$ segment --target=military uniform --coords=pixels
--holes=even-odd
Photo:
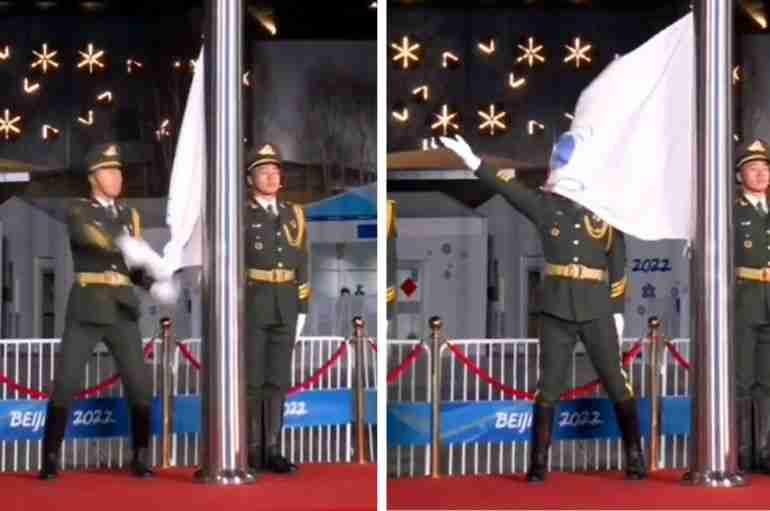
[[[278,456],[285,398],[289,387],[291,358],[295,340],[298,314],[306,314],[311,290],[308,280],[307,234],[304,212],[301,206],[277,199],[277,215],[268,211],[252,198],[245,202],[244,221],[246,339],[244,343],[247,381],[249,465],[257,470],[266,464],[270,469],[271,459]],[[268,144],[249,155],[248,171],[264,163],[280,163],[278,149]]]
[[[535,440],[529,477],[531,481],[542,481],[545,476],[547,455],[553,424],[554,406],[566,388],[568,368],[577,339],[582,341],[610,398],[614,403],[626,446],[627,458],[627,475],[632,478],[645,477],[641,449],[639,425],[632,389],[622,368],[617,333],[612,314],[623,313],[627,278],[625,272],[626,259],[624,238],[622,233],[585,208],[567,198],[547,192],[533,190],[517,182],[512,170],[496,170],[483,162],[476,173],[480,180],[502,195],[535,225],[541,240],[545,260],[540,329],[541,374],[536,394],[535,415]]]
[[[735,297],[735,341],[736,395],[739,453],[739,467],[744,470],[750,470],[754,464],[761,471],[770,472],[770,364],[770,222],[767,213],[759,210],[742,191],[736,198],[734,208],[734,261],[736,268]],[[742,165],[751,161],[760,160],[770,163],[767,144],[759,139],[739,148],[736,170],[740,170]],[[756,449],[752,449],[752,401],[754,408]],[[752,452],[756,458],[752,461]]]
[[[396,203],[392,200],[388,200],[387,205],[387,216],[386,220],[387,232],[387,267],[386,312],[386,316],[391,330],[395,336],[396,329],[390,325],[394,325],[396,317],[397,285],[397,271],[396,230]]]
[[[94,198],[76,200],[68,212],[68,229],[74,269],[74,281],[69,294],[59,362],[48,408],[43,447],[44,465],[40,478],[47,479],[55,478],[57,474],[56,460],[67,422],[69,408],[82,380],[83,370],[97,343],[103,340],[116,360],[131,409],[131,424],[134,452],[132,467],[136,475],[144,477],[151,475],[144,465],[150,433],[150,415],[152,395],[150,372],[144,361],[140,332],[138,326],[139,302],[134,289],[135,284],[148,285],[148,280],[141,271],[130,273],[114,241],[120,234],[141,237],[141,225],[139,213],[116,202],[112,208],[104,206]],[[107,166],[120,168],[120,159],[115,144],[96,151],[90,158],[89,171],[94,172]]]

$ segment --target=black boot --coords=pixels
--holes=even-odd
[[[754,464],[754,471],[770,475],[770,397],[754,398],[754,409],[755,413],[754,420],[754,437],[756,444]]]
[[[752,471],[753,467],[752,429],[752,401],[748,398],[738,398],[736,402],[737,445],[737,460],[739,470],[744,473],[748,473]]]
[[[251,399],[247,405],[247,415],[246,419],[247,437],[247,464],[249,469],[254,472],[260,472],[264,466],[263,445],[262,411],[263,405],[261,400]]]
[[[146,479],[154,477],[154,473],[150,468],[150,454],[149,449],[151,410],[148,406],[134,406],[131,411],[131,417],[133,444],[133,455],[130,467],[131,474],[136,477]]]
[[[55,480],[58,476],[58,467],[59,449],[65,433],[68,417],[68,408],[60,407],[54,405],[49,401],[47,407],[46,418],[42,450],[42,467],[39,473],[39,479],[44,480]]]
[[[547,471],[548,457],[552,433],[554,413],[554,406],[535,403],[534,408],[533,442],[530,465],[527,475],[527,481],[531,483],[541,483],[545,480]]]
[[[630,480],[641,480],[646,478],[646,468],[641,445],[641,437],[639,421],[635,399],[628,399],[615,404],[615,410],[617,418],[622,434],[624,443],[626,458],[626,478]]]
[[[284,400],[283,396],[274,396],[265,400],[266,406],[264,421],[266,421],[266,442],[267,446],[265,463],[265,467],[269,470],[275,473],[284,474],[292,473],[298,471],[298,466],[287,459],[280,454],[280,432],[282,427],[283,419]]]

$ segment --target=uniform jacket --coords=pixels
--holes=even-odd
[[[295,278],[293,282],[279,283],[256,282],[247,278],[245,287],[246,305],[246,320],[252,324],[260,325],[277,324],[296,325],[297,313],[307,313],[307,304],[311,292],[308,280],[307,236],[304,213],[301,206],[283,201],[277,201],[277,219],[252,198],[246,201],[244,215],[244,263],[246,269],[270,270],[274,269],[295,270]]]
[[[122,254],[114,244],[114,238],[121,234],[126,233],[137,237],[141,236],[141,226],[139,213],[135,209],[126,207],[116,201],[117,217],[113,217],[111,212],[92,197],[91,199],[78,199],[70,208],[67,219],[74,270],[76,277],[70,292],[67,309],[67,319],[99,324],[112,324],[127,313],[132,319],[139,319],[139,301],[133,286],[112,286],[97,284],[80,285],[77,280],[77,274],[82,272],[97,273],[112,271],[129,276],[129,271],[125,264]]]
[[[539,190],[534,190],[504,175],[498,176],[497,170],[483,162],[476,173],[480,181],[493,188],[535,225],[540,237],[546,263],[562,265],[581,264],[591,268],[609,271],[609,280],[604,282],[543,275],[542,311],[565,320],[582,322],[624,311],[626,254],[623,234],[577,203],[558,195]]]
[[[757,269],[770,268],[770,215],[762,216],[752,204],[741,194],[736,199],[734,207],[734,223],[735,227],[734,246],[734,263],[736,267],[745,267]],[[735,322],[741,324],[757,324],[770,322],[770,285],[757,281],[740,279],[736,278],[735,291]]]

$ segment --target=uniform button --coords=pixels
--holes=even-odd
[[[580,228],[581,224],[577,223],[575,224],[574,225],[575,228]]]
[[[572,261],[576,263],[579,262],[579,257],[573,257]],[[770,263],[769,264],[770,266]]]
[[[276,236],[280,238],[282,235],[282,234],[280,231],[276,233]]]
[[[279,262],[280,263],[277,263],[278,268],[283,268],[283,263]]]
[[[278,252],[282,252],[282,247],[278,247],[277,250]]]
[[[575,245],[579,245],[580,243],[580,241],[578,240],[573,240],[573,244]]]
[[[117,266],[114,264],[112,264],[111,267],[114,271],[115,270],[117,269]]]

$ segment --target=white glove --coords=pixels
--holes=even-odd
[[[464,139],[458,134],[454,139],[447,137],[440,137],[440,140],[444,146],[451,150],[461,158],[468,168],[475,171],[479,168],[481,161],[479,157],[475,155],[470,147]]]
[[[623,341],[624,319],[623,314],[619,313],[615,313],[613,316],[618,336],[618,341],[621,345]]]
[[[157,255],[147,242],[141,238],[137,238],[127,235],[120,235],[115,240],[115,244],[123,255],[125,262],[129,269],[145,267],[154,255]]]
[[[306,320],[306,314],[300,312],[297,316],[296,328],[295,337],[299,337],[302,333]]]
[[[172,305],[177,302],[180,292],[180,286],[173,278],[162,280],[156,280],[151,286],[149,292],[153,299],[163,305]]]

